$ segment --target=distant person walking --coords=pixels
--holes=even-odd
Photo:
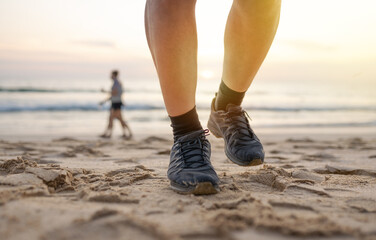
[[[101,102],[100,101],[100,105],[102,105],[106,102],[110,100],[111,100],[111,106],[108,125],[107,129],[105,131],[100,137],[105,138],[110,138],[112,134],[113,122],[114,119],[118,119],[120,122],[122,127],[123,133],[122,137],[125,139],[131,139],[132,137],[132,133],[129,127],[125,121],[123,119],[121,112],[121,108],[123,104],[122,101],[122,96],[123,90],[122,85],[118,78],[119,73],[117,72],[119,71],[114,70],[111,74],[111,78],[113,82],[112,86],[111,91],[106,91],[103,89],[100,91],[108,93],[111,95],[108,98]],[[128,134],[126,134],[126,131],[128,131]]]

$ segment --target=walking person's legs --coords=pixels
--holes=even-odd
[[[114,109],[110,109],[110,111],[108,123],[107,129],[105,131],[102,135],[99,136],[105,138],[110,138],[112,134],[113,125],[114,115]]]
[[[145,15],[145,22],[146,34],[149,46],[157,71],[167,112],[172,117],[181,115],[193,109],[195,105],[195,96],[197,77],[197,38],[195,16],[195,6],[196,0],[150,0],[146,2]]]
[[[247,91],[267,54],[274,38],[278,25],[280,13],[281,0],[234,0],[227,22],[226,27],[224,40],[225,48],[222,79],[227,87],[237,92],[243,92]]]
[[[126,122],[126,120],[125,122],[122,116],[121,111],[120,109],[116,111],[116,115],[118,120],[120,121],[122,128],[123,133],[122,137],[126,139],[131,139],[133,135],[130,129],[130,128]],[[126,133],[128,130],[128,134]]]
[[[244,111],[240,107],[245,93],[248,89],[267,54],[277,29],[279,20],[281,0],[234,0],[227,22],[224,40],[225,48],[222,79],[218,93],[212,104],[212,112],[209,121],[208,126],[212,133],[219,137],[223,137],[225,141],[225,152],[229,159],[240,165],[257,165],[262,163],[264,158],[264,152],[261,143],[250,127],[249,123]]]
[[[217,188],[219,180],[210,162],[210,145],[205,136],[206,132],[201,127],[195,107],[195,96],[197,77],[197,37],[195,17],[195,8],[196,0],[148,0],[146,4],[145,13],[145,24],[146,34],[149,46],[158,75],[166,108],[171,120],[174,134],[174,144],[171,151],[168,173],[172,188],[180,192],[204,194],[217,192]]]

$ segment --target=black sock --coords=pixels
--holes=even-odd
[[[181,136],[191,132],[196,131],[202,129],[202,127],[200,123],[196,109],[196,107],[193,108],[193,109],[181,115],[173,117],[170,116],[171,124],[171,125],[173,129],[173,133],[174,137]]]
[[[239,105],[241,104],[245,94],[245,92],[237,92],[233,90],[226,86],[222,79],[219,89],[217,96],[216,95],[215,108],[217,110],[226,110],[226,106],[229,104]]]

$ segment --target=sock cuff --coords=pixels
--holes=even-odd
[[[187,112],[177,116],[169,116],[170,119],[172,124],[181,122],[182,121],[186,119],[193,119],[197,118],[198,120],[198,116],[197,112],[196,107],[195,105],[192,109]]]
[[[230,97],[235,96],[233,97],[244,96],[246,92],[247,91],[242,92],[238,92],[229,88],[224,82],[225,81],[221,80],[220,87],[219,86],[219,91],[221,91],[221,93],[225,95]]]
[[[201,123],[200,123],[196,109],[195,105],[194,108],[184,114],[172,117],[170,115],[169,117],[171,121],[171,126],[173,130],[174,137],[180,136],[188,133],[191,132],[202,129]]]

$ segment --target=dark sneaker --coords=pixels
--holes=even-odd
[[[219,138],[224,138],[225,146],[225,153],[230,160],[235,163],[242,166],[252,166],[262,164],[264,160],[264,152],[262,144],[251,128],[247,117],[249,117],[247,113],[239,106],[231,104],[227,104],[226,111],[221,110],[217,111],[214,110],[215,97],[212,103],[210,117],[208,123],[208,127],[213,135]]]
[[[182,136],[178,137],[173,144],[170,156],[170,162],[167,175],[171,183],[171,188],[179,193],[196,194],[198,195],[203,194],[213,194],[219,192],[219,179],[210,161],[210,157],[211,153],[210,144],[206,138],[207,130],[199,130]]]

